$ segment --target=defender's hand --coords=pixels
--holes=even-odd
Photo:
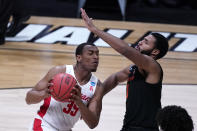
[[[87,14],[84,9],[81,8],[80,11],[81,9],[81,14],[82,18],[84,21],[87,28],[92,32],[94,32],[94,31],[96,28],[92,21],[92,18],[89,18]]]

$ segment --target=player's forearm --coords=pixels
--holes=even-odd
[[[96,116],[97,115],[92,112],[82,103],[84,105],[80,105],[79,107],[81,114],[82,118],[88,126],[91,130],[92,129],[94,128],[98,125],[99,119],[99,118],[100,117]]]
[[[40,91],[32,90],[28,92],[26,96],[26,103],[29,104],[34,104],[38,103],[44,99],[44,96],[41,94],[44,94]]]
[[[125,49],[128,48],[130,48],[130,46],[122,40],[110,34],[100,30],[98,28],[94,28],[92,31],[94,34],[98,36],[107,43],[118,52],[121,54],[124,54],[125,53]]]
[[[121,54],[127,58],[132,61],[138,66],[144,68],[142,69],[146,69],[148,64],[151,62],[145,58],[140,52],[133,48],[128,45],[127,43],[120,39],[110,34],[100,30],[97,28],[93,28],[91,31],[96,35],[98,36],[107,43],[114,49]]]
[[[103,83],[104,92],[104,96],[106,94],[118,85],[119,82],[118,81],[116,76],[115,75],[114,73],[113,75],[112,75],[106,79]]]

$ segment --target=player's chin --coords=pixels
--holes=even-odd
[[[97,71],[97,67],[95,67],[91,69],[91,72],[96,72]]]

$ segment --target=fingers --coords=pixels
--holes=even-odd
[[[45,91],[46,93],[47,98],[48,97],[52,95],[51,94],[53,91],[53,85],[55,84],[51,83],[51,80],[48,84],[48,85]]]
[[[83,14],[84,10],[83,7],[82,9],[81,7],[80,9]]]
[[[49,82],[48,84],[48,88],[53,86],[53,83]]]
[[[46,93],[47,95],[51,95],[51,94],[53,91],[53,89],[46,89]]]
[[[51,86],[52,88],[54,84],[53,83],[53,79],[52,79],[47,83],[47,87],[49,90]]]
[[[77,103],[81,102],[81,87],[80,87],[77,85],[74,87],[73,88],[70,95],[72,96],[70,97],[69,101],[74,101],[77,105]]]
[[[81,16],[84,20],[84,10],[81,8],[80,7],[81,12]]]
[[[71,92],[71,94],[79,96],[81,96],[81,87],[77,85],[74,87],[73,88]]]
[[[84,9],[82,8],[80,8],[82,16],[83,14],[83,17],[86,13]]]
[[[88,29],[89,30],[92,32],[94,32],[96,29],[95,25],[93,23],[93,19],[91,18],[89,18],[84,9],[81,8],[80,11],[81,9],[81,16],[85,24],[85,25]]]
[[[89,18],[87,14],[84,9],[81,8],[80,11],[81,9],[81,15],[83,19],[87,21]]]
[[[51,94],[53,91],[53,89],[52,89],[46,88],[48,89],[45,89],[41,91],[40,90],[41,95],[43,98],[47,98],[51,96]]]

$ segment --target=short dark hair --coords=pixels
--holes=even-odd
[[[87,43],[83,43],[77,46],[75,53],[75,56],[80,55],[82,54],[83,50],[86,45],[97,46],[95,44],[88,42]]]
[[[171,106],[167,106],[162,109],[161,108],[157,114],[156,119],[158,124],[161,128],[164,131],[192,131],[194,127],[193,124],[192,118],[191,117],[185,109],[180,106],[172,105]]]
[[[159,50],[160,50],[160,52],[157,57],[157,59],[159,59],[166,55],[167,52],[169,47],[168,40],[162,35],[158,33],[151,33],[151,35],[155,37],[156,41],[155,44],[155,48]]]

